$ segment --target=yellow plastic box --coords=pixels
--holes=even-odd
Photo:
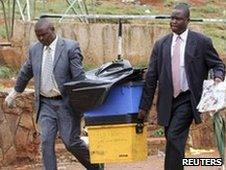
[[[95,126],[88,126],[89,147],[90,151],[91,163],[100,163],[121,162],[126,162],[146,160],[147,158],[147,127],[145,124],[142,134],[136,134],[135,127],[136,123],[130,124],[107,125]]]

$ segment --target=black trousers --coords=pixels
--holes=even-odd
[[[169,125],[170,126],[165,127],[166,147],[165,166],[165,170],[183,170],[182,162],[182,158],[184,158],[185,152],[185,147],[189,131],[189,129],[193,119],[193,115],[191,106],[190,91],[180,93],[175,99],[174,97],[173,102],[171,114],[171,119]]]

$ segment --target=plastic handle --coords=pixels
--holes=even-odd
[[[135,129],[136,127],[136,134],[142,134],[143,133],[144,123],[142,119],[138,119],[137,122]]]

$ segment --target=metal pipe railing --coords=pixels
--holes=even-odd
[[[6,15],[5,8],[3,0],[0,0],[0,1],[2,4],[3,12],[5,25],[6,35],[7,33],[6,37],[7,35],[7,39],[9,42],[9,33],[7,21]]]
[[[14,28],[15,12],[15,7],[16,3],[15,0],[13,2],[12,18],[11,27],[10,39],[13,35],[14,30],[13,32]]]
[[[81,18],[88,19],[107,19],[112,20],[116,19],[127,20],[147,20],[164,19],[170,19],[170,15],[106,15],[88,14],[89,15],[85,14],[70,15],[68,14],[51,14],[45,13],[47,14],[42,14],[41,13],[40,18],[60,18],[77,19]],[[226,19],[221,19],[203,18],[190,18],[191,22],[204,22],[215,23],[217,22],[222,23],[226,23]]]

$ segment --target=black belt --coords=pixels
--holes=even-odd
[[[188,90],[180,92],[178,96],[175,98],[174,96],[173,99],[176,100],[190,96],[191,93],[190,90]]]
[[[62,96],[60,95],[58,96],[48,97],[41,95],[40,96],[41,98],[53,100],[61,100],[62,98]]]

